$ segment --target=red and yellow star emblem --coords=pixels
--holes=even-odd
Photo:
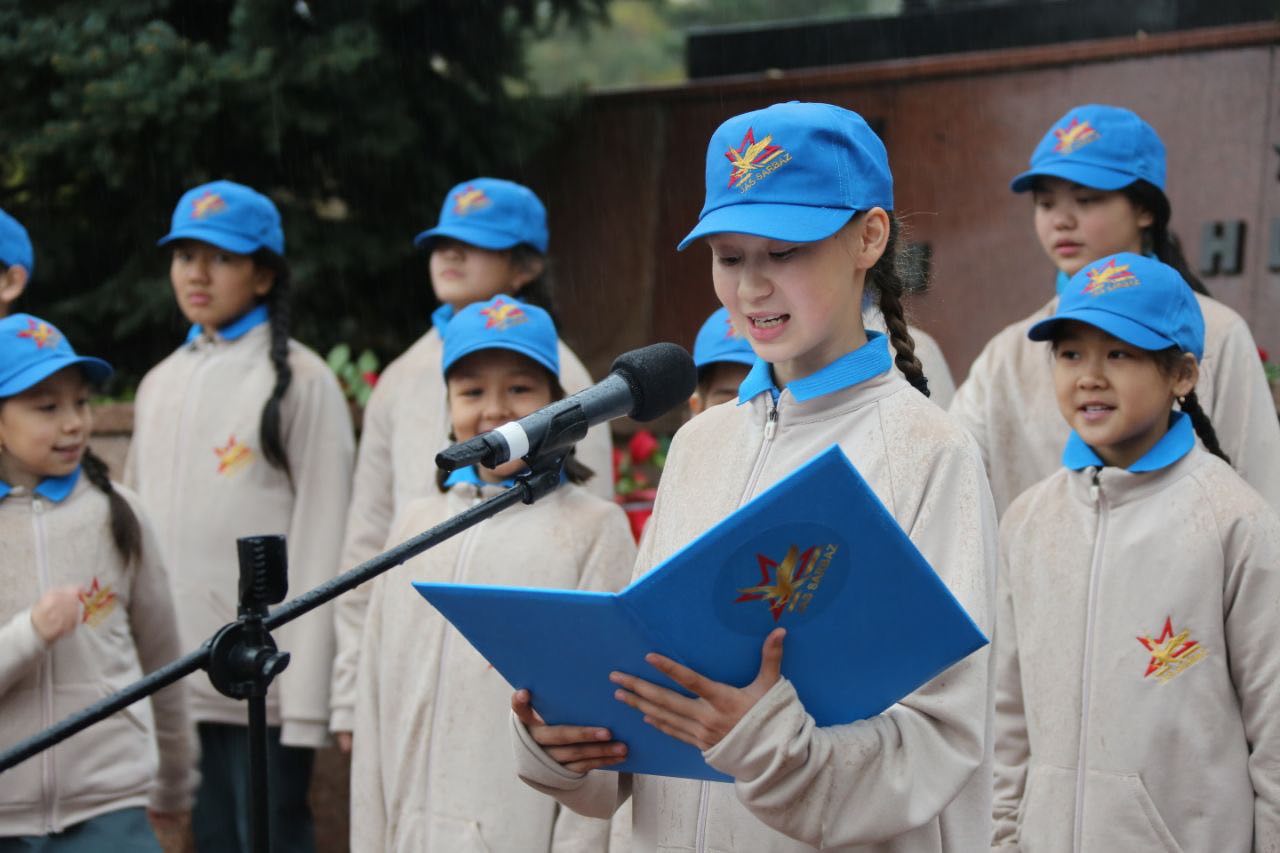
[[[1106,266],[1096,269],[1087,270],[1088,283],[1084,289],[1084,293],[1093,296],[1098,296],[1122,288],[1140,285],[1139,279],[1131,273],[1128,265],[1117,265],[1116,260],[1112,259]]]
[[[192,201],[192,215],[194,219],[199,219],[222,212],[227,206],[225,201],[218,193],[208,190]]]
[[[82,623],[95,627],[101,624],[117,606],[117,596],[109,585],[102,588],[96,576],[87,590],[82,590],[79,595],[83,608]]]
[[[51,326],[44,322],[29,318],[27,328],[18,332],[18,337],[33,341],[38,349],[42,349],[46,347],[56,347],[61,337],[58,331]]]
[[[1100,136],[1087,121],[1081,122],[1078,118],[1074,118],[1067,126],[1062,128],[1057,128],[1053,131],[1057,141],[1054,148],[1055,152],[1069,154],[1097,140]]]
[[[233,433],[225,447],[219,447],[215,446],[214,451],[219,460],[217,475],[229,475],[247,466],[255,458],[252,450],[246,445],[237,441]]]
[[[481,315],[486,318],[485,329],[493,329],[504,330],[513,326],[521,324],[528,320],[528,316],[518,304],[499,299],[481,311]]]
[[[772,135],[767,135],[760,141],[756,142],[753,129],[749,127],[738,149],[731,148],[724,154],[732,165],[728,186],[732,187],[740,180],[763,167],[784,153],[782,148],[772,144]]]
[[[1143,678],[1155,677],[1161,684],[1166,683],[1201,661],[1207,656],[1206,650],[1196,641],[1190,639],[1190,631],[1185,629],[1175,634],[1171,622],[1171,617],[1167,617],[1162,631],[1158,638],[1153,639],[1149,636],[1140,636],[1136,638],[1150,654],[1149,662]]]
[[[482,189],[466,186],[454,197],[454,213],[458,215],[465,215],[490,205],[491,201]]]
[[[779,620],[783,612],[795,609],[799,594],[819,554],[819,547],[814,545],[801,553],[797,545],[791,545],[781,563],[760,554],[756,556],[761,575],[761,584],[739,590],[740,595],[734,602],[761,600],[767,603],[775,621]]]

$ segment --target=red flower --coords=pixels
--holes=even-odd
[[[1261,347],[1258,347],[1258,352],[1262,362],[1267,363],[1270,361],[1269,354],[1267,350]]]
[[[369,387],[375,387],[379,378],[377,373],[373,371],[368,371],[362,374],[362,377]]]
[[[631,458],[635,464],[643,464],[648,462],[660,445],[655,437],[648,430],[640,430],[635,433],[629,441],[628,448]]]

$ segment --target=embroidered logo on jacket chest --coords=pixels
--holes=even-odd
[[[1198,641],[1190,639],[1190,630],[1185,628],[1175,634],[1170,617],[1167,617],[1162,631],[1156,639],[1146,634],[1136,638],[1151,655],[1143,678],[1153,678],[1163,685],[1206,658],[1208,652]]]
[[[765,601],[777,622],[785,611],[805,612],[838,549],[834,544],[811,546],[802,552],[793,543],[780,563],[762,554],[755,555],[761,574],[761,584],[738,590],[740,595],[734,602]]]
[[[217,474],[221,476],[230,476],[251,464],[255,457],[253,451],[246,445],[238,441],[233,433],[229,438],[227,444],[221,447],[215,446],[214,452],[218,459]]]
[[[91,627],[96,628],[116,609],[118,601],[116,593],[110,585],[102,586],[96,576],[89,587],[78,594],[83,607],[82,623],[87,624]]]

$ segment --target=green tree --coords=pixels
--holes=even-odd
[[[181,192],[203,181],[229,177],[270,194],[282,211],[295,280],[295,334],[323,351],[339,339],[392,356],[424,329],[432,302],[422,258],[415,255],[410,238],[435,219],[442,194],[456,181],[484,172],[519,178],[566,109],[562,104],[518,96],[528,36],[602,19],[608,0],[358,0],[310,3],[300,0],[11,0],[0,4],[0,63],[7,89],[0,111],[0,205],[26,223],[36,244],[37,270],[21,308],[44,314],[62,326],[81,351],[105,354],[116,362],[127,385],[180,342],[183,326],[168,289],[166,253],[154,247]]]

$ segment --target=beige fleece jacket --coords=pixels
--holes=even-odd
[[[997,634],[997,761],[994,848],[1011,851],[1213,851],[1223,853],[1280,850],[1280,542],[1280,516],[1227,465],[1198,447],[1158,472],[1136,473],[1114,468],[1062,469],[1015,500],[1002,520],[1000,589]]]
[[[1056,297],[1035,314],[1002,330],[986,345],[956,393],[949,412],[972,432],[982,450],[997,507],[1001,515],[1019,494],[1058,470],[1069,430],[1058,409],[1053,386],[1051,362],[1047,344],[1031,341],[1025,336],[1030,326],[1053,313],[1057,305]],[[1280,426],[1254,341],[1245,321],[1234,311],[1216,300],[1196,295],[1205,320],[1205,351],[1196,393],[1235,469],[1273,505],[1280,509]]]
[[[143,534],[141,561],[126,567],[111,538],[109,500],[82,475],[70,495],[58,503],[19,488],[0,500],[0,748],[8,748],[117,691],[182,654],[174,608],[156,537],[134,493],[117,486],[138,517]],[[170,813],[190,809],[196,782],[196,746],[186,704],[186,681],[177,683],[8,770],[0,778],[0,837],[51,834],[101,814],[125,808],[146,807]],[[47,647],[31,622],[31,608],[49,588],[68,584],[89,587],[91,593],[75,631]]]
[[[435,454],[449,444],[450,424],[444,383],[441,377],[442,339],[434,327],[387,367],[374,390],[365,412],[341,564],[345,571],[371,558],[388,545],[387,535],[399,513],[411,500],[436,492]],[[370,587],[366,584],[339,598],[335,608],[337,651],[333,669],[333,694],[353,697],[362,620]],[[594,427],[577,447],[577,458],[595,473],[585,487],[602,498],[613,499],[611,438],[607,424]],[[593,381],[575,354],[561,341],[559,345],[560,382],[567,395],[588,387]],[[353,705],[344,703],[333,707],[332,731],[351,731]]]
[[[531,506],[517,505],[377,578],[371,585],[360,653],[351,778],[351,850],[356,851],[575,851],[601,853],[608,847],[609,821],[578,816],[518,782],[505,730],[512,688],[450,624],[411,588],[411,580],[613,591],[626,585],[635,557],[635,546],[622,509],[568,484]],[[500,489],[463,484],[410,503],[387,542],[392,545],[446,520]]]
[[[909,324],[908,331],[915,345],[915,354],[919,358],[927,380],[930,393],[930,400],[943,409],[948,409],[955,394],[956,388],[952,374],[944,354],[936,339],[920,328]],[[883,316],[876,307],[868,307],[863,312],[864,326],[870,330],[886,332]]]
[[[989,843],[991,789],[991,660],[985,648],[960,662],[878,716],[847,725],[817,728],[785,678],[766,694],[722,741],[704,753],[708,763],[737,780],[730,784],[594,771],[585,775],[566,772],[533,742],[526,729],[510,716],[519,770],[525,781],[585,815],[608,816],[625,797],[632,797],[634,819],[633,849],[777,853],[815,850],[971,853]],[[969,435],[892,370],[867,381],[802,403],[784,389],[775,410],[767,393],[744,404],[715,406],[683,426],[673,443],[636,569],[646,572],[742,504],[830,445],[838,444],[982,630],[991,631],[996,555],[996,520],[979,455]]]
[[[126,480],[138,490],[155,523],[174,588],[185,650],[195,649],[225,623],[236,620],[239,571],[235,539],[258,534],[285,534],[288,538],[290,595],[303,592],[336,575],[355,447],[350,418],[340,387],[325,363],[311,350],[291,340],[288,359],[294,376],[282,404],[282,436],[293,478],[267,463],[259,443],[260,413],[276,381],[269,355],[269,326],[263,323],[233,342],[213,334],[179,348],[147,374],[139,389],[135,406],[135,430],[126,465]],[[293,654],[290,664],[268,691],[268,722],[282,727],[281,740],[288,746],[321,747],[328,740],[329,690],[334,645],[331,609],[326,605],[273,632],[279,647]],[[192,710],[197,721],[246,725],[246,706],[216,692],[205,676],[191,678]]]

